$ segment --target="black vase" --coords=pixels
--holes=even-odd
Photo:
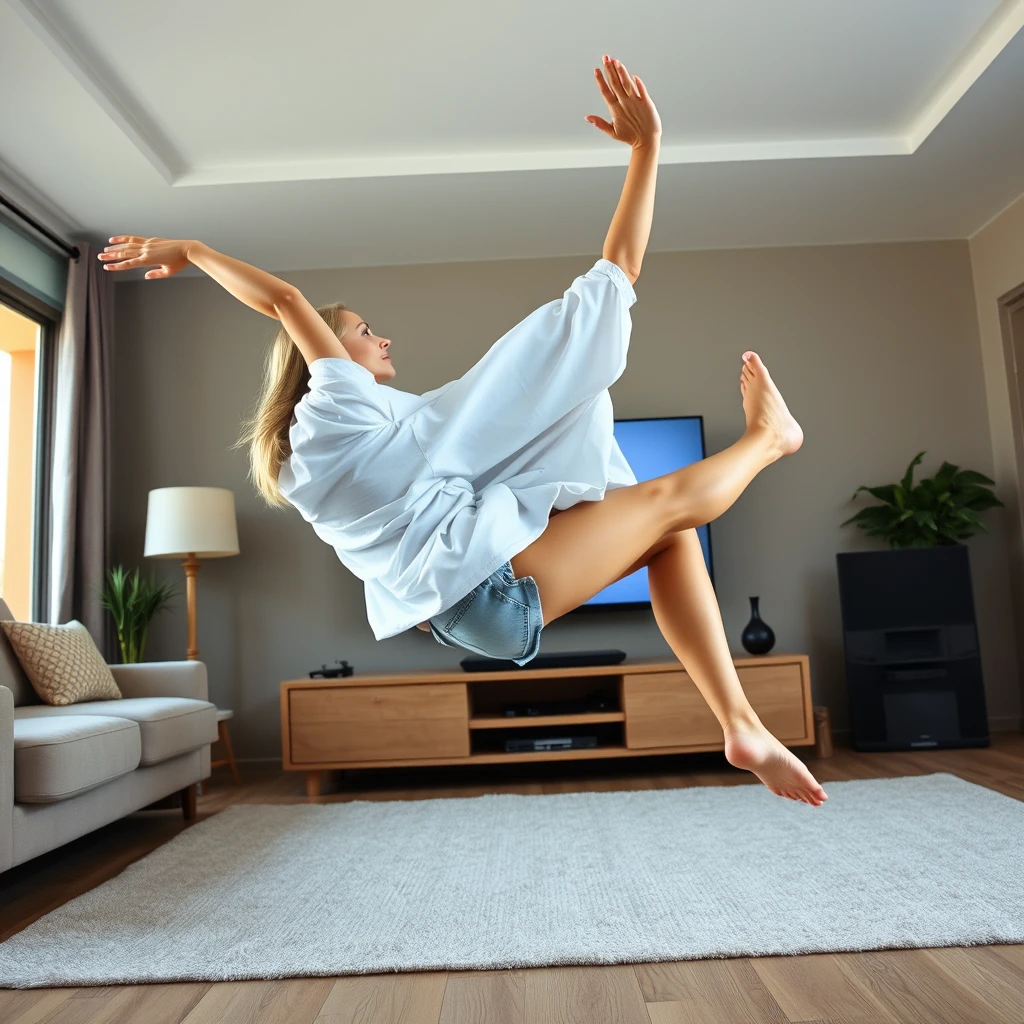
[[[744,630],[741,637],[742,646],[751,654],[760,655],[768,653],[775,646],[775,635],[772,629],[761,619],[759,611],[759,597],[750,597],[751,611],[751,618]]]

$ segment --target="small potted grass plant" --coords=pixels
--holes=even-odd
[[[154,615],[168,607],[170,600],[177,594],[177,586],[166,583],[158,583],[153,574],[147,579],[141,578],[138,569],[128,572],[119,564],[109,571],[105,586],[100,589],[103,607],[110,611],[116,626],[122,661],[126,663],[135,663],[143,660],[149,626]]]

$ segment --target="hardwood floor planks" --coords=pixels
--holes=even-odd
[[[8,1024],[41,1024],[53,1011],[81,990],[68,987],[51,989],[7,990],[0,991],[0,1020]]]
[[[439,1024],[441,1009],[448,975],[444,972],[417,972],[400,974],[348,976],[334,980],[327,998],[315,1020],[317,1024],[429,1024]]]
[[[280,980],[260,980],[216,983],[207,985],[207,990],[187,1014],[174,1020],[169,1017],[164,1024],[176,1024],[183,1021],[189,1024],[205,1024],[224,1021],[236,1024],[313,1024],[326,1000],[334,983],[334,978],[305,978]],[[140,1014],[135,1020],[150,1022],[150,1014]]]
[[[440,1016],[440,1024],[525,1024],[525,973],[520,970],[503,970],[499,971],[470,971],[449,973]]]
[[[1020,1015],[1010,1017],[994,1010],[980,994],[976,994],[940,967],[925,949],[903,949],[860,953],[846,956],[840,961],[842,968],[865,987],[902,1024],[1020,1024]]]
[[[746,958],[681,961],[633,965],[647,1003],[670,1002],[678,1004],[683,1015],[680,1020],[699,1021],[703,1024],[733,1024],[737,1021],[755,1021],[759,1024],[789,1024],[787,1017]]]
[[[1024,987],[1020,970],[1001,958],[988,947],[945,947],[924,950],[924,955],[931,959],[960,987],[968,990],[992,1009],[993,1020],[1003,1019],[1024,1022]]]
[[[571,966],[529,969],[525,971],[525,1024],[651,1024],[635,974],[630,964],[605,966]]]
[[[791,1022],[800,1022],[828,1018],[839,1024],[896,1024],[900,1018],[891,1016],[873,995],[841,968],[841,959],[848,954],[809,954],[811,955],[751,958],[749,962]]]

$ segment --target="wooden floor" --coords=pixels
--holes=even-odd
[[[0,1020],[6,1024],[244,1024],[588,1024],[896,1024],[1011,1024],[1024,1022],[1024,945],[989,946],[476,972],[427,972],[334,978],[18,990],[0,990]],[[341,790],[320,800],[386,800],[478,795],[486,792],[547,793],[759,783],[730,767],[718,753],[608,762],[427,769],[345,773]],[[0,876],[0,941],[64,902],[99,884],[187,827],[177,809],[143,810]],[[805,759],[823,782],[946,772],[1024,800],[1024,735],[1002,733],[988,749],[865,755],[840,747],[830,760]],[[198,799],[198,820],[238,802],[293,802],[305,800],[303,775],[255,771],[243,765],[243,785],[233,787],[225,769],[216,769],[207,793]]]

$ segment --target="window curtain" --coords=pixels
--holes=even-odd
[[[111,522],[112,295],[111,275],[104,273],[92,245],[75,241],[81,255],[69,264],[64,312],[57,338],[51,503],[52,542],[50,564],[49,623],[62,624],[76,618],[86,626],[104,657],[110,662],[116,647],[110,615],[103,609],[99,591],[109,567]]]

